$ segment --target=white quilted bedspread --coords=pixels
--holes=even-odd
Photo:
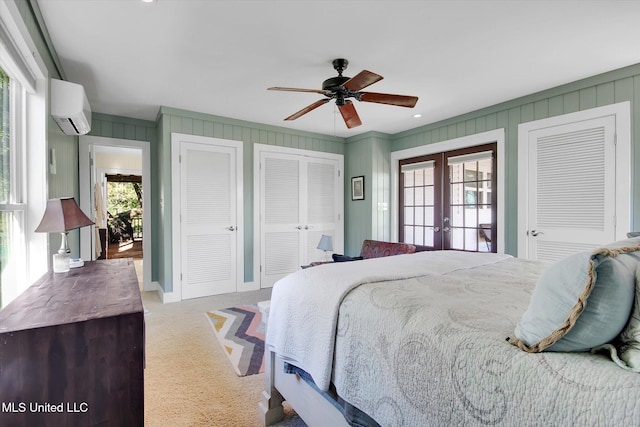
[[[615,365],[606,354],[572,353],[527,354],[506,342],[527,306],[542,264],[493,254],[446,253],[432,252],[316,267],[301,271],[277,283],[273,290],[267,338],[270,347],[310,373],[321,388],[333,382],[340,396],[372,417],[383,426],[442,426],[475,425],[525,426],[640,426],[640,374],[628,372]]]
[[[332,358],[339,305],[349,291],[362,284],[432,275],[440,275],[453,271],[480,265],[491,264],[510,257],[506,255],[482,254],[452,251],[450,252],[423,252],[412,254],[322,265],[299,271],[282,279],[275,284],[272,293],[266,340],[267,347],[279,354],[310,374],[319,388],[327,391],[331,378]]]
[[[526,353],[506,342],[529,302],[531,292],[541,269],[539,264],[516,259],[509,259],[492,265],[456,271],[439,277],[426,276],[414,279],[365,285],[353,290],[344,300],[340,310],[333,380],[340,396],[372,417],[383,426],[477,426],[488,425],[511,426],[640,426],[640,375],[623,370],[610,360],[607,354],[573,353]]]

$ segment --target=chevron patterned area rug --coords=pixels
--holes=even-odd
[[[264,372],[264,326],[261,321],[261,314],[257,305],[245,305],[217,310],[204,312],[212,327],[216,337],[237,375],[241,376],[252,375]]]

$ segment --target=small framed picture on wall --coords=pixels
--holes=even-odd
[[[359,176],[351,178],[351,184],[352,200],[364,200],[365,196],[364,195],[364,176]]]

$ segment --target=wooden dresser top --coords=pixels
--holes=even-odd
[[[53,273],[51,270],[0,311],[0,334],[27,329],[82,321],[130,313],[143,312],[137,276],[132,259],[115,259],[86,262],[84,267],[72,269],[66,273]]]

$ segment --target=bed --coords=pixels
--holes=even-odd
[[[571,324],[561,335],[541,349],[513,334],[520,327],[540,295],[544,277],[557,289],[558,272],[546,263],[523,260],[500,254],[435,251],[344,263],[335,263],[302,270],[279,281],[273,289],[266,336],[265,367],[265,388],[259,407],[260,418],[267,426],[283,418],[282,402],[286,400],[308,425],[435,426],[464,425],[640,425],[640,367],[628,367],[619,357],[626,348],[617,341],[622,328],[627,328],[634,306],[636,264],[640,264],[640,238],[597,254],[591,253],[574,258],[570,268],[580,265],[578,273],[562,271],[567,281],[590,283],[586,298],[584,289],[573,290],[578,296],[579,315],[565,315]],[[629,254],[623,267],[626,283],[614,300],[625,300],[613,315],[618,317],[614,340],[609,338],[593,351],[562,349],[566,339],[581,328],[591,331],[593,326],[577,324],[592,315],[584,306],[592,310],[603,304],[595,301],[611,269],[607,262],[617,262]],[[597,283],[594,272],[600,272]],[[553,294],[553,302],[561,298]]]

